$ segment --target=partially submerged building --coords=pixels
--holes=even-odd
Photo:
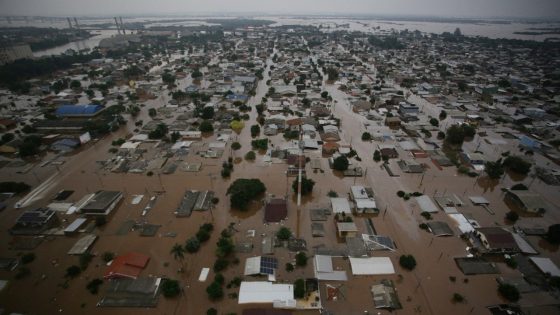
[[[119,202],[123,197],[122,192],[116,191],[106,191],[102,190],[95,193],[92,198],[88,200],[86,204],[80,209],[81,213],[88,215],[109,215],[115,208]]]

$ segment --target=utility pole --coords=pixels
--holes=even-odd
[[[301,204],[301,200],[302,178],[302,161],[301,157],[303,156],[303,148],[302,139],[303,133],[302,135],[301,124],[300,127],[300,136],[299,138],[300,140],[298,145],[300,146],[300,155],[298,158],[299,169],[298,170],[298,186],[297,207],[297,222],[296,237],[298,237],[299,239],[300,233],[300,217],[301,210],[300,208]]]

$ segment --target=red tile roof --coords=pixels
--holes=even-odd
[[[119,256],[114,259],[112,263],[107,269],[104,278],[108,279],[119,278],[131,278],[136,279],[140,275],[141,271],[145,268],[149,261],[150,257],[139,253],[130,252],[124,255]]]
[[[279,222],[287,217],[287,204],[286,200],[282,199],[272,199],[265,205],[265,222]]]

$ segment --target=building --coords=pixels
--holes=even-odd
[[[385,120],[385,125],[392,129],[399,129],[401,125],[401,119],[398,117],[387,117]]]
[[[399,107],[398,111],[400,115],[405,116],[410,116],[410,115],[414,116],[418,114],[419,112],[419,107],[413,104],[408,103],[404,102],[400,102],[402,103],[399,103]]]
[[[337,228],[338,236],[342,238],[351,238],[356,237],[358,230],[356,224],[353,222],[337,222],[336,224]]]
[[[277,303],[292,304],[295,308],[294,291],[294,286],[291,284],[276,284],[264,281],[252,282],[243,281],[240,286],[238,302],[240,304],[265,303]]]
[[[18,45],[4,47],[0,47],[0,65],[2,65],[13,62],[20,59],[31,59],[33,56],[32,50],[28,44]]]
[[[265,206],[265,222],[279,222],[283,220],[287,217],[288,210],[287,203],[285,199],[275,198],[277,199],[272,199],[267,202]]]
[[[498,227],[482,227],[476,229],[475,235],[478,237],[485,252],[490,253],[515,253],[519,252],[519,248],[512,234],[508,231],[502,228]]]
[[[513,203],[523,211],[530,212],[528,213],[544,214],[548,207],[546,203],[543,199],[539,194],[521,190],[508,190],[505,195],[504,199]]]
[[[123,193],[116,191],[102,191],[104,190],[98,192],[81,208],[81,212],[87,215],[107,215],[116,207],[119,202],[123,197]]]
[[[61,117],[92,117],[96,116],[101,113],[101,111],[105,109],[105,107],[101,105],[63,105],[59,106],[55,112],[55,115]]]
[[[485,167],[485,159],[483,154],[477,153],[461,153],[461,156],[464,162],[469,164],[477,171],[483,171]]]
[[[138,253],[131,252],[124,255],[119,256],[114,259],[111,264],[107,269],[104,276],[105,279],[128,278],[134,279],[138,278],[141,272],[147,265],[150,259],[149,256]]]
[[[10,231],[13,234],[39,234],[50,228],[56,227],[59,223],[59,220],[57,216],[55,211],[48,208],[39,208],[32,210],[28,210],[22,213],[16,220],[15,224]]]
[[[278,268],[278,260],[273,257],[259,256],[256,257],[250,257],[246,259],[244,274],[245,276],[266,275],[264,276],[274,277],[276,273],[276,269]]]
[[[402,307],[393,284],[392,281],[384,279],[371,286],[371,293],[372,293],[375,306],[378,309],[401,309]]]
[[[377,213],[380,211],[377,207],[376,202],[373,195],[373,191],[371,188],[362,186],[351,186],[351,193],[352,199],[355,204],[355,209],[357,213]]]

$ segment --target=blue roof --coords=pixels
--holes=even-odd
[[[101,105],[62,105],[56,110],[55,114],[58,116],[68,116],[83,115],[85,116],[90,115],[94,115],[105,107]]]

